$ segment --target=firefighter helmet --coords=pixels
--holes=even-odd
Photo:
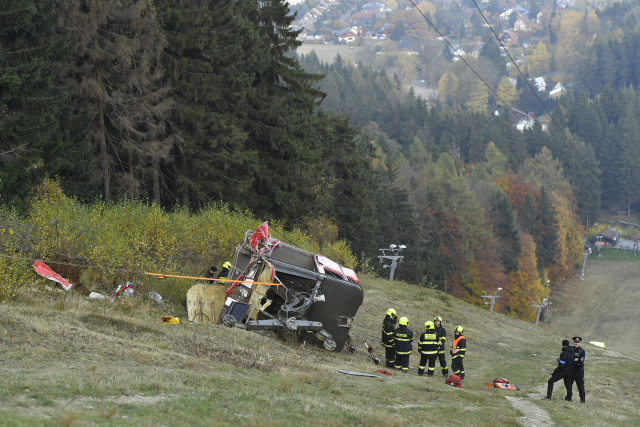
[[[395,309],[391,308],[389,308],[386,313],[386,315],[393,319],[396,315],[396,313]]]
[[[228,269],[232,268],[231,267],[231,263],[227,261],[228,262],[223,263],[222,267]]]
[[[436,321],[440,321],[442,324],[442,319],[443,321],[442,317],[437,315],[438,316],[435,316],[433,320],[434,322]]]
[[[433,321],[426,321],[425,324],[425,328],[428,330],[435,329],[435,327]]]
[[[457,332],[461,334],[463,333],[463,327],[461,326],[457,326],[454,330],[454,332]]]
[[[406,317],[401,317],[398,322],[400,326],[401,325],[407,326],[408,324],[408,318]]]

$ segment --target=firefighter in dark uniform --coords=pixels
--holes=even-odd
[[[571,389],[574,381],[575,381],[579,394],[581,403],[585,403],[584,373],[584,362],[586,354],[584,349],[581,348],[581,344],[582,338],[577,336],[573,338],[574,347],[573,350],[574,354],[573,365],[573,377],[571,381]]]
[[[571,388],[573,373],[574,353],[569,344],[569,340],[562,340],[562,351],[558,359],[558,365],[553,372],[551,377],[548,381],[547,395],[546,395],[545,400],[551,400],[554,383],[563,378],[567,395],[564,400],[571,401],[572,397],[572,388]]]
[[[394,338],[396,354],[395,368],[406,373],[408,372],[409,362],[410,355],[412,351],[412,343],[414,339],[414,334],[408,327],[408,321],[407,317],[401,317],[398,321],[399,328],[395,329]]]
[[[382,328],[382,333],[381,344],[385,349],[386,367],[394,368],[396,359],[395,345],[394,338],[395,330],[394,326],[397,321],[397,317],[396,312],[393,308],[389,308],[383,321]]]
[[[218,274],[218,278],[227,278],[231,267],[231,263],[227,261],[228,262],[223,263],[221,272]]]
[[[452,358],[452,369],[454,374],[460,377],[461,380],[464,380],[465,376],[465,372],[463,364],[463,359],[465,355],[466,351],[466,338],[462,335],[463,331],[463,326],[457,326],[454,330],[454,336],[452,346],[452,350],[450,351]]]
[[[448,376],[448,369],[446,361],[445,353],[446,331],[442,324],[442,316],[435,316],[434,321],[435,331],[438,336],[439,344],[437,354],[443,376]]]
[[[428,361],[428,367],[427,376],[433,376],[435,369],[435,362],[437,357],[439,341],[435,330],[434,321],[427,321],[425,324],[425,330],[421,335],[418,344],[418,352],[421,356],[420,362],[418,370],[418,375],[422,376]]]

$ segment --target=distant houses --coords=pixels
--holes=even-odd
[[[563,85],[559,82],[558,82],[554,88],[550,91],[549,96],[550,99],[557,99],[567,93],[567,91]]]

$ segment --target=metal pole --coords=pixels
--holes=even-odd
[[[551,323],[550,319],[550,315],[549,298],[549,286],[550,280],[547,280],[547,300],[546,298],[547,304],[547,316],[549,320],[549,323]]]
[[[394,258],[391,263],[391,265],[390,276],[389,281],[393,281],[394,277],[395,270],[397,266],[397,262]]]

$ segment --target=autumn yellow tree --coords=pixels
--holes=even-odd
[[[498,177],[506,175],[508,167],[508,158],[495,146],[494,142],[490,141],[485,151],[485,156],[486,162],[483,164],[493,177]]]
[[[527,57],[526,64],[526,68],[528,73],[530,77],[537,77],[550,72],[551,62],[551,56],[547,49],[546,43],[539,42],[534,49],[532,54]]]
[[[459,89],[459,79],[453,74],[447,71],[440,79],[438,85],[438,96],[441,101],[453,107],[457,106],[457,100]]]
[[[556,213],[555,220],[558,226],[557,231],[557,247],[556,262],[550,267],[549,276],[554,283],[565,279],[570,276],[575,266],[580,262],[583,251],[583,244],[582,235],[584,235],[584,230],[581,224],[577,220],[570,201],[566,198],[559,195],[554,192],[551,196],[552,203]]]
[[[472,87],[469,99],[466,104],[469,110],[479,113],[483,113],[487,111],[489,97],[488,90],[484,82],[480,80],[476,80]]]
[[[513,105],[517,105],[519,98],[516,87],[507,76],[503,76],[500,80],[497,91],[497,96],[495,100],[496,104],[507,110]]]
[[[545,288],[542,284],[537,269],[536,246],[532,237],[528,234],[521,233],[521,252],[518,258],[518,269],[510,274],[510,281],[501,298],[505,309],[505,313],[513,315],[521,319],[530,321],[535,319],[535,314],[531,306],[532,301],[541,300],[545,294]]]
[[[419,62],[417,56],[411,52],[407,50],[403,50],[396,61],[396,65],[397,65],[400,71],[400,77],[403,83],[411,83],[416,78],[417,74],[417,66]]]
[[[408,10],[398,9],[389,22],[389,27],[393,28],[400,23],[402,23],[404,29],[404,33],[406,36],[415,40],[425,40],[428,36],[429,25],[425,21],[421,14],[413,10]]]
[[[584,30],[586,23],[585,24],[584,13],[573,10],[558,14],[552,21],[551,28],[557,40],[556,45],[556,52],[555,59],[557,64],[560,69],[566,69],[571,67],[581,58],[583,58],[586,50],[591,45],[590,40],[587,36],[587,31]]]
[[[435,19],[436,13],[436,6],[433,2],[425,0],[418,4],[416,8],[423,14],[426,16],[430,17],[430,21],[434,23],[437,27],[437,22],[435,22],[431,19]]]

